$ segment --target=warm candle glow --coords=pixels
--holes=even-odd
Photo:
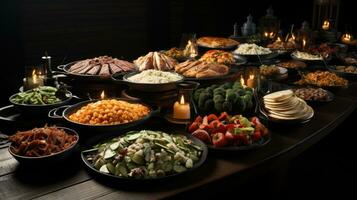
[[[344,35],[343,33],[342,40],[344,42],[350,42],[352,38],[351,34],[345,33]]]
[[[323,23],[322,28],[324,30],[328,30],[330,27],[330,22],[327,20],[326,19]]]
[[[37,84],[37,80],[38,82],[37,77],[38,79],[36,72],[36,70],[33,70],[32,73],[32,78],[33,84]]]
[[[180,119],[190,119],[190,105],[187,103],[185,103],[185,100],[183,95],[181,95],[180,100],[180,102],[176,101],[173,107],[173,118]]]
[[[240,81],[241,85],[244,86],[245,86],[245,82],[243,78],[243,76],[241,76]]]
[[[268,37],[268,32],[264,32],[264,36],[267,37]]]
[[[274,32],[270,32],[269,37],[269,38],[273,39],[271,38],[274,38],[275,34]]]
[[[100,98],[103,99],[105,98],[105,94],[104,90],[103,90],[100,95]]]
[[[185,104],[184,96],[182,95],[180,99],[180,104]]]
[[[255,87],[255,83],[254,78],[255,77],[254,74],[250,74],[249,77],[249,79],[247,81],[247,86],[251,88],[254,88]]]
[[[198,55],[197,48],[196,49],[194,44],[190,39],[185,47],[184,52],[185,57],[186,56],[188,56],[192,58],[196,57]]]
[[[278,36],[276,42],[281,42],[281,38],[279,37]]]
[[[302,42],[302,47],[305,48],[306,46],[306,40],[304,38]]]

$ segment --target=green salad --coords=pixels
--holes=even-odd
[[[143,130],[141,131],[131,131],[122,136],[117,137],[103,143],[98,144],[94,146],[95,153],[86,156],[87,160],[92,164],[92,166],[101,172],[110,174],[122,177],[147,179],[160,177],[183,172],[193,167],[195,163],[197,163],[202,155],[203,149],[183,135],[175,134],[169,134],[159,131]],[[90,149],[85,152],[91,151]]]

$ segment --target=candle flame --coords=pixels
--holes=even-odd
[[[254,77],[254,74],[250,74],[252,75],[249,75],[249,79],[254,79],[255,75]]]
[[[270,38],[274,38],[275,34],[274,32],[270,32],[269,36]]]
[[[245,84],[245,82],[243,76],[241,74],[240,82],[243,87]]]
[[[342,36],[342,40],[346,42],[350,42],[352,37],[351,34],[346,33]]]
[[[100,98],[103,99],[105,98],[105,94],[104,90],[103,90],[100,95]]]
[[[303,48],[305,48],[306,44],[306,40],[304,38],[302,42]]]
[[[267,37],[268,37],[268,33],[266,32],[264,32],[264,36]]]
[[[32,73],[32,79],[34,84],[38,83],[37,82],[37,77],[36,70],[33,70]]]
[[[322,28],[324,30],[328,30],[330,27],[330,22],[327,20],[326,19],[323,23]]]
[[[182,95],[181,94],[180,103],[181,105],[185,104],[184,96]]]

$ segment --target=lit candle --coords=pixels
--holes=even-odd
[[[103,90],[100,95],[100,99],[105,99],[105,94],[104,90]]]
[[[249,79],[247,81],[247,86],[251,88],[254,88],[255,87],[254,74],[250,75],[249,74]]]
[[[178,119],[190,119],[190,105],[187,103],[185,103],[185,100],[183,95],[182,95],[179,102],[176,101],[173,108],[173,118]]]
[[[269,37],[269,38],[273,39],[275,35],[275,33],[274,32],[270,32]]]
[[[344,35],[343,33],[342,40],[342,41],[347,43],[351,41],[351,34],[345,33]]]
[[[306,46],[306,42],[305,37],[302,42],[302,46],[304,50]]]
[[[26,89],[30,89],[35,88],[41,86],[43,86],[43,80],[42,76],[39,76],[36,72],[36,70],[33,70],[32,73],[31,77],[27,77],[26,80],[27,86],[26,84]]]
[[[268,37],[268,32],[264,32],[264,36],[267,37]]]
[[[241,74],[240,82],[244,89],[245,88],[248,86],[246,86],[245,83],[243,76]]]
[[[327,30],[329,30],[330,26],[330,24],[328,20],[326,20],[323,22],[322,29],[326,31]]]

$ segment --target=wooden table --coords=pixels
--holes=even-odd
[[[84,168],[80,160],[75,160],[64,165],[55,167],[47,168],[44,170],[20,166],[17,162],[8,152],[7,148],[0,149],[0,199],[97,199],[155,199],[171,197],[178,195],[182,195],[188,191],[199,191],[206,187],[205,193],[208,197],[210,190],[208,189],[223,179],[233,179],[236,184],[242,183],[264,173],[285,162],[290,160],[298,155],[312,145],[316,143],[327,135],[337,126],[347,118],[355,109],[357,104],[356,88],[356,84],[352,84],[348,89],[336,92],[335,101],[328,103],[319,105],[314,107],[315,115],[313,119],[306,124],[290,127],[271,128],[272,134],[272,141],[264,147],[258,150],[235,154],[224,155],[210,152],[207,161],[201,167],[190,174],[179,176],[163,182],[159,182],[148,185],[136,185],[128,186],[117,184],[103,182],[92,177]]]

